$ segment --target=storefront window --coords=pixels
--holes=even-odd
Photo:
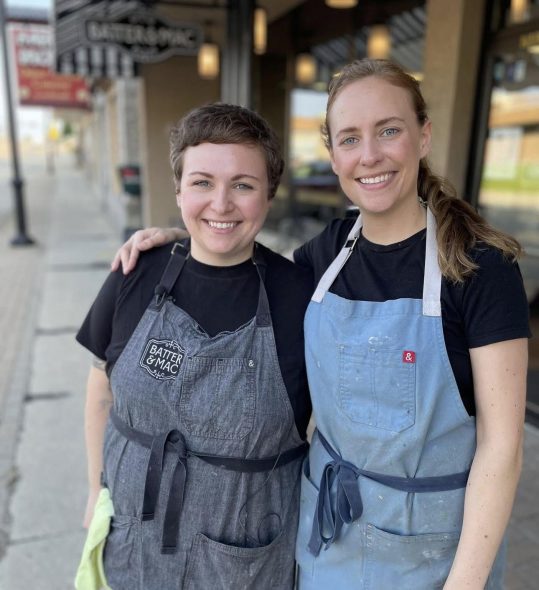
[[[524,23],[539,17],[539,0],[509,0],[506,13],[506,20],[505,18],[506,25],[512,25]]]
[[[527,53],[516,58],[508,56],[499,57],[494,69],[494,87],[491,99],[488,136],[479,199],[479,205],[484,215],[496,226],[507,231],[521,241],[528,255],[521,263],[529,299],[533,300],[539,293],[539,75],[539,55]]]
[[[294,57],[294,82],[296,86],[292,93],[290,120],[290,154],[291,190],[294,214],[303,217],[307,216],[326,221],[335,216],[342,215],[351,204],[340,190],[338,181],[332,170],[328,153],[321,138],[320,127],[324,120],[328,84],[332,76],[353,59],[374,56],[372,47],[377,46],[376,57],[382,57],[379,46],[383,45],[384,55],[418,78],[422,78],[424,40],[427,15],[424,2],[416,0],[415,5],[403,11],[397,7],[391,10],[381,10],[372,24],[373,14],[367,20],[359,10],[355,18],[343,22],[343,31],[304,49]],[[378,36],[378,43],[373,42]]]
[[[478,202],[481,213],[495,226],[506,231],[517,238],[525,248],[526,255],[519,262],[530,306],[531,329],[535,336],[530,340],[529,349],[528,393],[527,408],[530,420],[539,420],[539,309],[539,54],[533,49],[533,35],[516,39],[512,51],[499,52],[493,71],[494,85],[491,97],[488,134]]]
[[[290,159],[292,176],[300,215],[307,215],[324,219],[339,214],[343,206],[343,198],[340,194],[338,180],[332,170],[328,152],[323,142],[320,129],[324,120],[327,97],[327,93],[323,91],[297,89],[292,92],[292,105]]]

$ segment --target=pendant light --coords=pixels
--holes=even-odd
[[[203,43],[200,48],[198,54],[198,73],[201,78],[208,80],[215,79],[219,74],[219,48],[217,44],[209,42],[207,43]]]
[[[325,0],[326,5],[329,7],[339,9],[353,8],[358,4],[357,0]]]
[[[212,42],[210,34],[208,33],[206,40],[200,47],[197,60],[198,72],[199,76],[203,79],[210,80],[215,79],[219,74],[220,67],[219,54],[219,46],[215,43]],[[211,26],[212,22],[206,22],[206,28],[209,30]]]
[[[511,0],[510,11],[510,21],[515,24],[525,22],[529,19],[529,0]]]
[[[310,85],[316,80],[317,66],[315,58],[310,53],[302,53],[297,55],[295,63],[295,78],[298,83],[302,85]]]
[[[391,38],[388,27],[385,25],[375,25],[370,27],[367,43],[367,54],[369,58],[376,59],[388,59],[391,51]]]
[[[267,43],[267,14],[265,8],[256,8],[254,12],[253,23],[253,45],[255,54],[260,55],[265,54]]]

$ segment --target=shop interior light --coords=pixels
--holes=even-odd
[[[265,53],[267,44],[267,14],[265,8],[256,8],[254,12],[253,27],[253,42],[255,54],[260,55]]]
[[[352,8],[356,6],[358,2],[358,0],[325,0],[325,2],[328,7],[335,8],[339,9]]]
[[[369,58],[378,59],[385,59],[389,58],[391,47],[391,36],[388,27],[384,25],[375,25],[370,28],[367,44],[367,54]]]
[[[528,47],[527,50],[528,52],[536,55],[539,54],[539,44],[535,44]]]
[[[209,42],[201,44],[198,54],[198,73],[201,78],[209,80],[214,79],[219,75],[219,70],[220,66],[219,61],[219,48],[217,44]]]
[[[295,77],[297,82],[302,85],[309,85],[314,83],[316,79],[317,68],[315,59],[310,53],[301,53],[296,57],[295,68]]]
[[[510,19],[512,23],[521,23],[527,21],[529,17],[529,0],[511,0],[510,11]]]

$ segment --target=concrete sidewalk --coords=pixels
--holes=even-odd
[[[2,369],[0,379],[0,492],[0,590],[70,590],[85,535],[80,523],[86,499],[86,482],[83,431],[84,388],[91,356],[74,341],[75,333],[107,273],[109,261],[118,244],[118,237],[82,174],[63,161],[59,166],[55,179],[36,172],[28,185],[31,232],[39,241],[39,247],[17,251],[6,246],[11,231],[7,222],[0,226],[1,311],[0,324],[5,340],[0,355]],[[539,578],[539,433],[534,427],[526,427],[525,468],[509,532],[509,567],[507,581],[507,590],[533,590]],[[283,246],[283,240],[266,233],[263,240],[276,248]]]
[[[0,440],[11,450],[18,439],[16,455],[2,457],[2,488],[11,482],[12,495],[7,506],[2,505],[2,528],[8,535],[7,550],[0,564],[0,590],[61,590],[73,588],[73,580],[85,535],[81,522],[86,496],[86,475],[83,432],[83,410],[85,383],[91,356],[73,340],[75,333],[107,273],[112,254],[118,246],[118,239],[82,174],[63,161],[55,177],[37,174],[29,183],[27,192],[31,233],[38,241],[38,247],[15,251],[5,246],[10,233],[3,231],[0,236],[1,246],[0,264],[8,266],[12,273],[9,281],[3,276],[2,290],[11,291],[10,282],[16,280],[10,308],[3,316],[5,334],[11,334],[18,340],[13,363],[6,359],[2,368],[10,368],[12,382],[4,392],[4,417],[1,424]]]

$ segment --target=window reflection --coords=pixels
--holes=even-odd
[[[509,0],[506,16],[506,25],[521,24],[539,16],[539,0]]]
[[[342,211],[344,198],[340,192],[338,180],[331,167],[328,152],[322,140],[320,129],[324,120],[327,95],[326,91],[302,90],[297,89],[292,92],[292,105],[290,158],[295,195],[300,215],[305,215],[326,220],[337,215]]]
[[[492,224],[516,237],[525,248],[526,256],[519,262],[530,306],[530,318],[533,337],[529,343],[528,397],[527,407],[536,414],[539,407],[539,309],[539,56],[528,41],[535,39],[532,35],[539,35],[539,31],[528,35],[524,47],[520,36],[520,49],[500,56],[494,68],[494,82],[489,115],[489,126],[479,198],[480,211]]]
[[[495,86],[492,94],[489,121],[489,130],[479,200],[481,211],[493,224],[515,236],[525,247],[527,254],[521,264],[528,296],[531,301],[539,295],[539,63],[539,55],[530,53],[517,57],[507,55],[498,61],[494,69]]]

